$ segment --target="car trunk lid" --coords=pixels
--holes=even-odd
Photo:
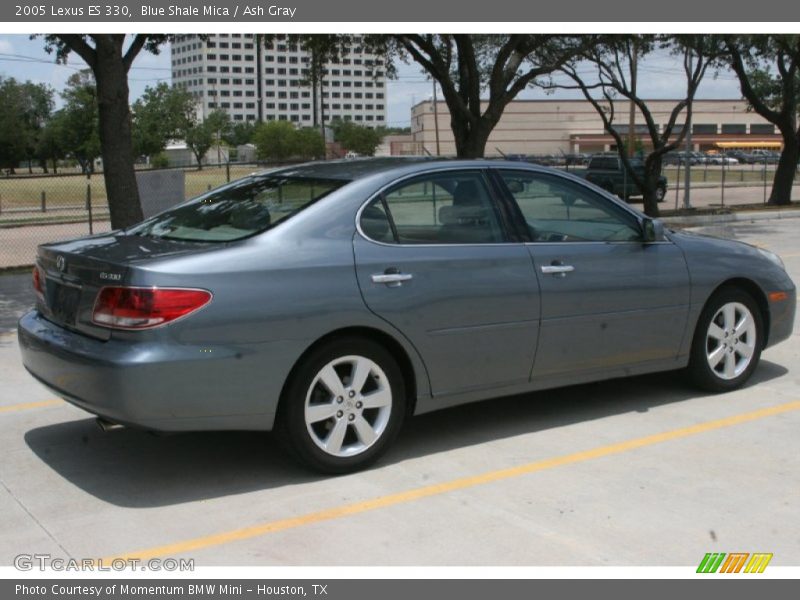
[[[66,328],[100,339],[109,339],[111,334],[108,328],[95,325],[92,321],[92,313],[98,293],[104,286],[124,285],[130,281],[133,272],[152,260],[190,253],[207,248],[208,244],[194,243],[127,235],[103,235],[71,241],[38,246],[37,267],[41,269],[43,293],[37,304],[38,308],[46,318]]]

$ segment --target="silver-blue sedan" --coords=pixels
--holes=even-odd
[[[38,305],[18,323],[23,363],[30,373],[64,399],[98,416],[99,422],[164,431],[211,430],[277,430],[293,454],[316,470],[339,474],[367,466],[389,447],[407,416],[498,396],[657,371],[683,369],[704,390],[727,391],[743,385],[755,370],[762,350],[789,337],[795,315],[796,289],[776,254],[749,245],[669,230],[606,192],[568,174],[517,162],[374,159],[306,164],[248,177],[214,190],[123,231],[39,247],[33,279]]]

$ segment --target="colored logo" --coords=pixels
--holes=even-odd
[[[706,553],[695,572],[699,573],[763,573],[773,557],[773,553]]]

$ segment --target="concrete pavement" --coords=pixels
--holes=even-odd
[[[697,565],[706,552],[773,552],[773,565],[800,565],[800,536],[794,524],[800,493],[800,370],[800,329],[789,341],[766,351],[751,385],[730,394],[710,395],[696,391],[671,373],[586,385],[478,403],[411,419],[391,452],[370,471],[332,479],[308,474],[280,453],[270,435],[244,433],[190,434],[158,437],[133,430],[102,434],[87,414],[54,398],[20,368],[14,335],[0,334],[0,515],[0,564],[10,564],[18,553],[48,552],[60,557],[159,556],[191,557],[200,565]],[[800,282],[800,243],[796,235],[797,220],[721,224],[702,231],[761,244],[781,254],[794,280]]]

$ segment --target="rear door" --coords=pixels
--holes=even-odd
[[[582,184],[557,175],[538,172],[503,170],[498,173],[516,202],[528,228],[531,241],[527,246],[535,266],[541,288],[541,326],[538,348],[532,376],[539,377],[603,370],[676,359],[687,323],[690,296],[689,274],[682,251],[670,242],[643,243],[638,217]]]
[[[510,236],[507,226],[508,216],[493,196],[483,169],[444,170],[408,179],[387,189],[360,212],[358,232],[354,240],[355,261],[360,288],[368,308],[403,332],[419,351],[428,369],[433,393],[437,395],[527,381],[538,337],[539,295],[537,279],[526,246]]]

